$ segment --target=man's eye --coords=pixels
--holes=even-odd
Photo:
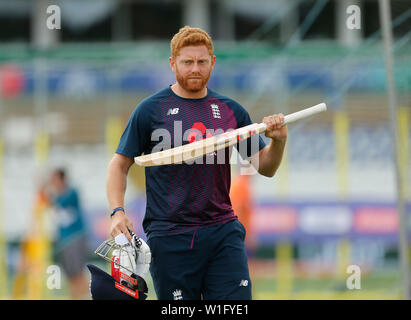
[[[184,64],[191,64],[193,62],[191,61],[184,61]]]

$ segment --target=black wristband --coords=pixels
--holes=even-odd
[[[111,217],[118,211],[123,211],[125,214],[125,212],[124,208],[120,207],[116,207],[118,208],[113,209],[110,216]]]

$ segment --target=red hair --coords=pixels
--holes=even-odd
[[[214,50],[212,40],[208,33],[203,30],[199,28],[194,28],[189,26],[185,26],[179,29],[178,33],[175,34],[170,43],[171,55],[173,59],[178,56],[181,48],[188,46],[194,46],[205,45],[207,48],[210,55],[213,56]]]

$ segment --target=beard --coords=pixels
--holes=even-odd
[[[181,75],[177,70],[176,75],[176,79],[179,85],[185,90],[193,93],[198,92],[204,89],[207,84],[211,74],[211,69],[210,71],[205,77],[199,74],[191,74],[185,77]],[[193,77],[199,78],[197,79],[189,79]]]

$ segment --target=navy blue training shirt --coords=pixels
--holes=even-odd
[[[232,146],[223,150],[225,160],[217,159],[217,153],[210,153],[191,164],[184,163],[178,164],[145,167],[147,203],[143,226],[148,238],[158,236],[177,234],[190,231],[200,227],[210,226],[228,222],[237,218],[233,211],[229,196],[231,177],[229,158],[231,154]],[[142,101],[134,110],[123,133],[116,153],[124,155],[133,159],[138,156],[182,145],[233,129],[243,127],[252,123],[248,113],[239,103],[210,89],[205,97],[200,99],[188,99],[177,96],[169,86]],[[238,143],[236,146],[243,159],[260,150],[265,146],[263,139],[258,135]]]

